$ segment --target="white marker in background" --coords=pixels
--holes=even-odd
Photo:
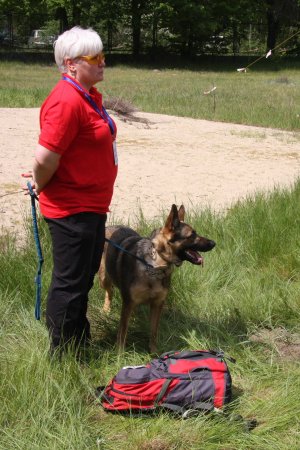
[[[207,91],[204,91],[203,94],[206,95],[210,94],[211,93],[217,89],[217,88],[215,85],[211,90]]]
[[[269,50],[265,57],[267,58],[272,55],[272,51],[270,50]]]

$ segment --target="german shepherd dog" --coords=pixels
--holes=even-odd
[[[113,285],[119,288],[122,299],[122,308],[117,340],[117,345],[120,350],[124,350],[130,316],[138,304],[150,303],[150,351],[154,354],[157,350],[157,336],[159,322],[163,306],[169,290],[173,266],[179,267],[185,260],[196,265],[203,265],[203,258],[198,252],[204,252],[212,250],[215,246],[215,242],[207,238],[199,236],[193,228],[184,222],[185,209],[182,204],[179,209],[173,204],[168,217],[163,227],[153,231],[149,238],[142,237],[136,232],[130,228],[122,226],[110,226],[106,228],[106,242],[99,272],[101,285],[106,291],[105,300],[103,310],[109,313],[113,291]]]

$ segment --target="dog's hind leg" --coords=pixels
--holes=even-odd
[[[104,301],[103,310],[105,313],[109,313],[111,309],[111,305],[113,294],[113,286],[109,276],[108,275],[106,271],[104,266],[101,264],[99,272],[100,285],[105,291],[105,297]]]
[[[134,308],[132,302],[125,302],[123,299],[121,314],[119,328],[117,338],[117,346],[119,351],[124,351],[126,340],[129,322],[130,317]]]
[[[108,313],[110,313],[111,309],[111,304],[113,292],[113,289],[111,285],[111,288],[104,288],[106,289],[104,303],[103,308],[103,312]]]
[[[150,352],[152,353],[156,353],[157,351],[157,338],[159,323],[163,306],[164,302],[158,302],[160,303],[155,303],[150,306]]]

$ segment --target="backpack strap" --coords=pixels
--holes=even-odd
[[[177,405],[172,404],[168,403],[163,403],[159,405],[160,407],[164,408],[181,415],[183,419],[186,419],[200,412],[207,413],[205,412],[210,412],[214,410],[214,406],[212,403],[206,402],[197,402],[190,408],[186,409]]]
[[[167,352],[166,352],[162,354],[159,356],[159,360],[161,360],[169,357],[178,352],[174,350],[172,350]]]
[[[158,406],[167,409],[171,411],[182,415],[184,411],[183,408],[177,405],[167,403],[163,403]]]
[[[158,405],[166,393],[167,390],[169,386],[172,381],[172,379],[166,379],[162,386],[162,387],[154,402],[155,406],[160,406]]]
[[[168,403],[163,403],[159,404],[159,403],[163,398],[166,393],[168,388],[170,384],[173,380],[171,379],[166,379],[162,386],[161,390],[160,391],[155,400],[154,405],[157,407],[162,407],[168,409],[172,411],[181,414],[184,418],[184,414],[188,411],[194,411],[210,412],[214,410],[214,404],[211,402],[195,402],[192,407],[187,410],[183,407],[176,405]]]
[[[176,360],[179,359],[185,359],[192,358],[196,356],[201,356],[201,355],[209,357],[210,354],[217,357],[221,357],[221,353],[217,354],[216,352],[206,351],[201,350],[195,351],[184,350],[182,351],[173,351],[167,352],[163,354],[159,357],[160,360],[164,360],[168,358]]]
[[[170,351],[162,354],[159,358],[160,360],[164,360],[171,357],[173,359],[184,359],[191,358],[195,356],[200,355],[202,352],[203,355],[208,357],[209,355],[210,354],[222,360],[226,359],[227,360],[233,363],[236,363],[236,360],[223,352],[222,350],[208,349],[210,350],[195,350],[190,351],[186,350],[180,351]]]
[[[187,358],[192,357],[202,352],[200,351],[168,351],[170,352],[163,353],[159,358],[160,360],[164,360],[168,358],[177,359]]]
[[[211,402],[196,402],[191,409],[194,410],[200,410],[208,412],[210,412],[214,410],[214,404]]]
[[[104,397],[105,399],[105,391],[107,387],[107,385],[103,385],[105,386],[98,386],[95,390],[95,394],[96,398],[97,398],[101,401]]]

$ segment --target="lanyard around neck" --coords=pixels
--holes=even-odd
[[[73,80],[63,75],[62,79],[68,82],[74,86],[78,91],[82,92],[87,100],[93,108],[109,126],[112,137],[115,133],[115,127],[113,122],[111,118],[104,107],[102,105],[102,112],[96,103],[90,95],[79,85]]]

